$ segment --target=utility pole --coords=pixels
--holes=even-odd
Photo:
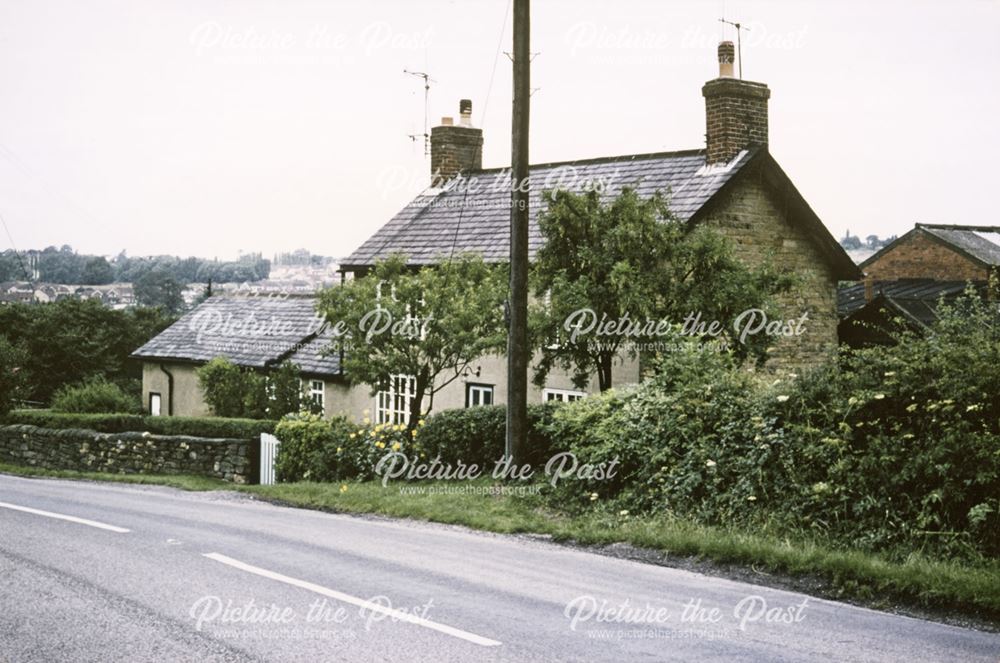
[[[529,109],[531,89],[530,84],[530,0],[513,0],[513,103],[512,126],[512,179],[508,324],[508,372],[506,438],[505,453],[514,464],[522,463],[527,436],[527,374],[529,353],[527,332],[529,191],[528,186],[529,164]]]

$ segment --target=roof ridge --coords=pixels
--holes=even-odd
[[[704,148],[644,153],[628,154],[619,155],[537,163],[529,164],[529,169],[551,167],[566,165],[584,165],[606,163],[611,163],[619,161],[638,160],[648,160],[674,157],[697,156],[706,153]],[[510,170],[510,166],[497,167],[463,171],[466,175],[501,172]]]
[[[925,223],[915,223],[915,227],[920,228],[927,228],[949,230],[960,230],[976,232],[1000,232],[1000,226],[980,225],[947,224]]]

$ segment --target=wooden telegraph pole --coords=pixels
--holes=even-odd
[[[527,436],[527,374],[529,353],[527,331],[528,265],[528,233],[529,215],[528,200],[530,69],[530,0],[513,0],[513,104],[512,127],[512,178],[508,336],[508,384],[507,388],[506,455],[514,463],[522,463]]]

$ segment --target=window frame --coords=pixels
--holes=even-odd
[[[308,387],[308,392],[310,403],[319,406],[321,411],[325,413],[325,381],[311,378],[309,378]],[[318,390],[316,387],[317,383],[319,386]]]
[[[416,377],[403,374],[394,374],[389,377],[388,384],[375,394],[374,423],[404,424],[408,422],[410,405],[415,394]]]
[[[577,401],[587,397],[587,392],[577,390],[553,388],[544,388],[542,392],[542,402],[545,403],[556,401],[566,403]]]
[[[466,382],[465,408],[491,405],[495,404],[495,385],[483,383]],[[485,403],[481,402],[474,405],[472,399],[473,392],[478,392],[482,394],[488,393],[490,403]]]

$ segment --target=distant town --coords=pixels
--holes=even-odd
[[[269,293],[310,294],[335,283],[338,279],[338,258],[316,255],[302,249],[265,258],[261,253],[244,254],[234,261],[165,255],[136,257],[127,256],[124,251],[115,256],[90,255],[78,253],[69,245],[38,250],[19,251],[9,250],[0,253],[0,304],[19,302],[49,303],[65,299],[93,299],[115,310],[137,306],[161,307],[173,313],[181,312],[210,294]]]

